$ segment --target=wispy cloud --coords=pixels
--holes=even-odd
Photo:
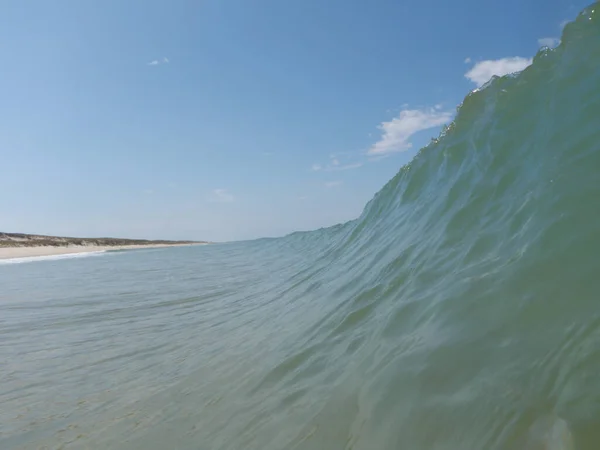
[[[146,195],[150,195],[154,194],[154,190],[152,189],[146,189],[142,192]]]
[[[473,60],[469,57],[467,57],[466,59],[465,57],[464,63],[466,64],[470,64],[472,61]]]
[[[226,203],[235,201],[234,200],[234,196],[225,189],[219,188],[218,189],[214,189],[209,197],[209,201],[214,202]]]
[[[326,188],[332,188],[341,186],[343,184],[342,181],[328,181],[330,182],[326,182],[325,185]]]
[[[161,58],[163,59],[158,60],[154,60],[146,64],[150,66],[155,66],[164,64],[168,64],[170,62],[168,58],[166,57]]]
[[[331,170],[337,171],[342,170],[349,170],[359,168],[363,166],[363,163],[359,162],[355,163],[334,166]]]
[[[327,172],[348,170],[360,168],[364,164],[361,162],[357,162],[344,164],[340,162],[339,158],[335,155],[331,155],[329,163],[325,165],[320,164],[316,163],[311,166],[311,171],[323,171]]]
[[[382,156],[397,152],[405,151],[411,148],[412,144],[409,140],[417,132],[446,124],[451,120],[452,114],[448,112],[441,111],[437,108],[426,108],[428,109],[405,110],[401,111],[399,116],[388,122],[381,123],[378,128],[382,131],[382,135],[379,141],[374,144],[366,153],[370,156]]]
[[[474,67],[465,74],[465,77],[480,87],[492,78],[492,76],[502,76],[513,73],[522,71],[532,63],[532,58],[514,57],[508,57],[496,60],[487,60],[476,63]]]
[[[544,47],[555,48],[560,44],[561,40],[559,37],[546,37],[538,39],[538,43],[540,47]],[[558,23],[558,28],[561,33],[566,25],[571,21],[566,19]]]
[[[545,37],[547,38],[542,38],[538,39],[538,43],[540,47],[546,47],[553,48],[557,46],[560,42],[560,39],[555,37]]]

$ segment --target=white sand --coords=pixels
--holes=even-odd
[[[64,246],[16,247],[0,247],[0,259],[7,259],[27,257],[32,257],[58,255],[97,252],[111,250],[124,250],[150,248],[159,248],[196,245],[206,245],[204,244],[175,244],[171,245],[165,244],[158,244],[154,245],[136,245],[114,246]]]

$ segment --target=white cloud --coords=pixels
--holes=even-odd
[[[325,187],[329,188],[338,187],[342,185],[343,184],[342,181],[330,181],[325,183]]]
[[[546,47],[553,48],[557,46],[560,42],[560,38],[550,37],[545,37],[547,38],[542,38],[538,39],[538,44],[542,47]]]
[[[325,172],[339,171],[355,169],[364,166],[362,162],[351,163],[347,164],[342,164],[337,156],[332,155],[330,158],[330,163],[324,166],[320,164],[316,163],[312,165],[311,170],[314,171],[327,171]]]
[[[480,87],[492,78],[492,76],[502,76],[516,72],[522,71],[532,63],[532,58],[514,57],[508,57],[496,60],[488,60],[479,62],[470,70],[464,76]]]
[[[225,189],[220,188],[218,189],[214,189],[210,196],[209,197],[209,201],[214,202],[219,202],[223,203],[232,202],[234,201],[234,196]]]
[[[155,66],[163,64],[167,64],[170,62],[168,58],[164,57],[162,59],[158,60],[154,60],[146,64],[150,66]]]
[[[473,60],[469,57],[467,57],[466,59],[465,57],[464,63],[466,64],[470,64],[472,61]]]
[[[452,116],[451,112],[444,112],[434,108],[417,110],[405,110],[401,111],[399,116],[388,122],[384,122],[378,127],[383,133],[379,141],[372,146],[366,153],[371,156],[381,156],[396,152],[406,151],[413,146],[409,141],[410,137],[420,131],[443,125],[449,122]]]
[[[338,165],[334,167],[333,167],[326,169],[330,171],[334,171],[349,170],[359,168],[363,166],[363,163],[358,162],[358,163],[347,164],[343,165]]]

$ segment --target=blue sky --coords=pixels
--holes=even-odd
[[[0,231],[67,235],[232,240],[279,235],[327,226],[357,217],[368,200],[449,120],[466,94],[496,73],[523,69],[542,44],[554,45],[564,21],[572,19],[590,2],[539,0],[474,1],[308,0],[299,1],[251,0],[160,1],[147,0],[53,1],[6,0],[0,6]]]

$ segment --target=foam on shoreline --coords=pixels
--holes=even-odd
[[[204,245],[202,244],[175,244],[171,245],[165,244],[157,244],[155,245],[137,245],[115,246],[74,246],[38,247],[10,247],[0,248],[0,263],[4,264],[8,263],[60,259],[87,256],[100,254],[112,250],[125,250],[144,249],[174,247],[196,245]]]

